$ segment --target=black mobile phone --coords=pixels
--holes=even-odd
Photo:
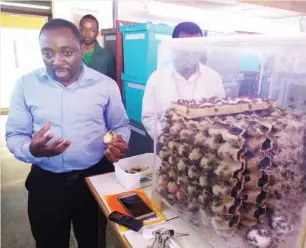
[[[144,202],[138,194],[134,193],[126,195],[125,195],[118,198],[118,199],[128,212],[128,213],[136,219],[141,220],[146,220],[151,218],[156,217],[156,213]]]
[[[143,222],[134,218],[134,217],[129,216],[116,211],[113,211],[108,217],[109,220],[118,224],[126,227],[136,232],[138,232],[143,226]]]

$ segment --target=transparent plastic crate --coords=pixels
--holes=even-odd
[[[184,73],[176,68],[177,64],[185,64],[185,67],[196,72],[200,63],[216,71],[222,79],[225,90],[229,84],[234,89],[226,90],[227,98],[221,99],[210,98],[206,103],[199,97],[191,99],[168,98],[170,104],[158,103],[160,107],[155,127],[155,152],[160,158],[153,168],[153,183],[154,191],[167,206],[172,208],[188,223],[197,230],[198,234],[217,248],[267,247],[303,247],[306,231],[305,217],[306,197],[306,154],[305,150],[306,138],[306,116],[304,112],[306,108],[306,35],[283,36],[245,35],[241,36],[177,39],[164,41],[159,48],[159,70],[167,66],[179,73]],[[253,70],[259,74],[258,82],[250,98],[239,94],[239,89],[246,73],[240,62],[250,55],[257,57],[260,64]],[[160,79],[161,84],[168,84],[169,78]]]

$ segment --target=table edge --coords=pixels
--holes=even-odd
[[[103,201],[98,193],[90,180],[90,177],[86,177],[85,180],[86,183],[89,189],[93,195],[97,202],[99,207],[107,218],[110,213],[107,208],[107,207]],[[132,248],[131,244],[128,241],[125,236],[121,235],[118,230],[115,223],[109,221],[111,227],[122,245],[126,248]],[[93,177],[95,177],[94,175]]]

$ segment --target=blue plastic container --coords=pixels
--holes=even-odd
[[[148,78],[152,72],[156,70],[157,68],[158,47],[163,39],[167,39],[172,37],[173,28],[167,25],[163,24],[154,24],[149,22],[147,23],[135,24],[123,26],[120,27],[120,31],[123,35],[123,46],[124,68],[124,73],[127,75],[144,78]]]
[[[259,58],[255,55],[254,55],[248,54],[250,55],[245,55],[242,57],[241,64],[241,70],[250,71],[256,71],[260,69],[260,62]]]
[[[139,78],[131,76],[127,76],[126,74],[122,74],[122,79],[124,87],[123,97],[126,109],[127,114],[130,119],[139,123],[141,123],[142,105],[142,101],[147,80],[144,78]]]

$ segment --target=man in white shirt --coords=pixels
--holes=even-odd
[[[215,96],[216,97],[225,97],[225,92],[221,78],[218,73],[206,66],[200,63],[201,55],[191,52],[180,52],[178,56],[174,57],[173,66],[171,66],[159,69],[152,73],[147,83],[143,98],[142,113],[142,122],[152,139],[161,134],[161,122],[163,117],[163,113],[169,108],[171,102],[181,99],[187,100],[207,98]],[[177,24],[173,32],[172,38],[202,37],[203,35],[199,26],[194,23],[188,22]]]

